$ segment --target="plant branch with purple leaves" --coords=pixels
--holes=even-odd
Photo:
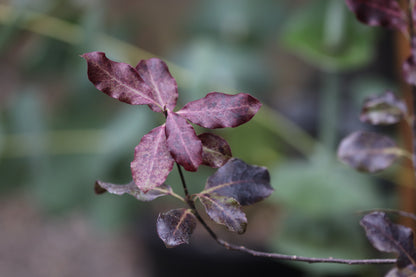
[[[230,231],[240,234],[246,232],[247,218],[241,206],[254,204],[266,198],[273,192],[268,171],[265,167],[250,165],[232,155],[230,146],[224,138],[211,133],[196,134],[192,123],[208,129],[236,127],[249,121],[261,107],[260,101],[247,93],[229,94],[218,92],[208,93],[205,97],[188,103],[179,110],[175,110],[178,97],[177,83],[162,60],[155,58],[140,61],[136,67],[123,63],[110,60],[101,52],[93,52],[82,55],[88,65],[88,77],[98,90],[117,100],[133,105],[147,105],[152,111],[163,114],[166,120],[164,124],[155,128],[141,138],[139,144],[135,147],[134,158],[131,164],[132,182],[125,185],[119,185],[98,181],[94,184],[96,193],[130,194],[140,201],[150,201],[162,196],[171,196],[183,202],[187,206],[160,213],[156,223],[158,235],[167,247],[175,247],[184,243],[188,243],[198,220],[216,242],[228,249],[268,258],[315,263],[369,264],[390,264],[397,263],[397,267],[390,271],[387,276],[416,276],[416,250],[413,243],[413,233],[410,228],[391,222],[385,212],[378,211],[365,215],[361,222],[372,245],[378,250],[396,254],[397,259],[375,259],[359,260],[328,258],[315,258],[262,252],[229,243],[219,238],[200,214],[195,204],[198,200],[210,219],[215,223],[223,225]],[[395,0],[346,0],[346,4],[361,22],[371,26],[380,26],[395,29],[408,38],[413,52],[403,65],[403,77],[411,85],[416,85],[416,47],[414,41],[414,25],[416,21],[416,12],[415,1],[409,1],[409,10],[403,10]],[[385,169],[401,156],[413,160],[413,154],[398,147],[394,141],[386,136],[361,130],[352,134],[342,141],[338,150],[339,159],[360,171],[375,172]],[[390,91],[365,100],[360,120],[375,125],[395,124],[403,120],[413,127],[414,115],[409,114],[405,102]],[[202,192],[190,195],[182,169],[193,173],[202,165],[218,169],[209,177]],[[175,192],[165,182],[176,163],[183,188],[184,197]]]

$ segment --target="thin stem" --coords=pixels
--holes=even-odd
[[[198,220],[200,222],[210,235],[213,238],[218,242],[218,238],[214,231],[210,228],[197,211],[194,200],[192,198],[189,194],[185,179],[181,168],[179,164],[177,163],[176,163],[180,177],[184,191],[185,195],[185,198],[188,205],[193,211],[194,214]]]
[[[249,254],[255,256],[259,257],[263,257],[280,260],[296,261],[300,262],[315,263],[332,263],[353,265],[374,264],[392,264],[396,263],[396,259],[338,259],[330,257],[328,258],[317,258],[305,257],[293,255],[288,255],[276,253],[272,253],[259,251],[248,248],[238,245],[232,244],[219,238],[203,219],[198,212],[196,208],[195,203],[191,196],[189,194],[185,179],[180,165],[176,163],[185,194],[185,198],[187,203],[192,210],[198,220],[203,226],[214,240],[219,244],[227,249],[241,252]]]

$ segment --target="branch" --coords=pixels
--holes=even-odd
[[[305,257],[293,255],[288,255],[276,253],[271,253],[259,251],[247,248],[243,246],[232,244],[219,238],[203,219],[200,215],[196,208],[195,203],[191,196],[189,194],[183,173],[181,168],[178,163],[177,166],[183,187],[186,201],[188,205],[193,211],[195,215],[198,220],[203,226],[214,240],[219,244],[227,249],[241,252],[249,254],[253,256],[269,258],[279,260],[283,260],[303,262],[312,263],[332,263],[353,265],[364,264],[395,264],[397,260],[395,259],[338,259],[330,257],[328,258],[317,258]]]

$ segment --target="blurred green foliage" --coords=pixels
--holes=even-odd
[[[139,204],[131,197],[95,196],[92,188],[96,179],[123,184],[131,179],[129,165],[139,139],[162,120],[144,107],[137,107],[114,101],[96,90],[87,80],[86,66],[78,54],[89,51],[105,51],[110,58],[133,64],[157,54],[168,62],[171,70],[179,85],[179,107],[186,102],[200,98],[210,91],[247,92],[259,98],[265,105],[252,122],[237,128],[216,131],[229,141],[234,155],[248,162],[269,167],[275,192],[268,202],[279,207],[278,228],[269,243],[272,249],[298,255],[347,257],[356,258],[366,256],[367,250],[354,211],[389,206],[392,200],[376,189],[374,180],[355,173],[335,162],[335,145],[345,124],[338,105],[343,95],[340,81],[326,88],[325,81],[334,76],[340,80],[347,71],[362,69],[371,62],[377,45],[374,31],[359,25],[340,0],[302,1],[297,2],[268,0],[254,1],[209,0],[189,1],[181,0],[175,9],[163,11],[164,1],[108,1],[45,0],[41,1],[10,1],[0,5],[0,191],[3,198],[16,191],[25,191],[37,199],[47,211],[60,214],[76,209],[84,211],[103,227],[114,228],[128,222],[149,204]],[[315,113],[321,113],[312,134],[303,130],[289,118],[274,109],[275,101],[287,101],[288,91],[280,89],[281,80],[275,72],[292,68],[291,64],[281,63],[279,58],[289,53],[295,54],[303,69],[312,70],[319,81],[313,88],[302,87],[303,83],[297,83],[298,72],[291,72],[294,90],[299,92],[298,103],[286,102],[293,109],[303,109],[302,102],[317,96],[301,93],[307,90],[328,91],[318,95],[320,106]],[[367,81],[370,75],[363,74],[352,82],[348,97],[352,98],[352,115],[358,118],[359,102],[370,91],[379,90],[383,82],[376,76]],[[196,174],[185,173],[193,193],[202,188],[212,169],[201,168]],[[340,267],[335,265],[307,266],[318,274],[329,271],[359,271],[359,267]],[[177,173],[173,171],[167,182],[180,192]],[[330,133],[328,139],[318,134]]]

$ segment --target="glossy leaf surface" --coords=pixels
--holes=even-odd
[[[137,187],[137,185],[133,182],[123,185],[119,185],[100,181],[96,181],[94,189],[97,194],[101,194],[107,192],[118,195],[129,194],[141,201],[145,201],[146,202],[151,201],[161,196],[170,195],[172,191],[171,187],[164,184],[145,193]]]
[[[393,0],[345,0],[350,10],[354,12],[358,20],[365,24],[372,26],[380,26],[397,29],[405,33],[407,28],[406,16],[405,12],[401,9],[397,1]]]
[[[143,137],[138,145],[136,146],[135,151],[134,159],[131,163],[131,168],[133,179],[138,187],[145,192],[150,190],[163,184],[173,167],[174,161],[168,149],[167,144],[165,130],[165,124],[154,129]]]
[[[157,231],[158,235],[162,240],[168,248],[174,247],[184,243],[189,243],[190,237],[194,230],[196,226],[196,218],[190,209],[182,209],[169,210],[168,212],[159,214],[157,221]]]
[[[398,123],[407,113],[407,109],[406,105],[404,101],[396,97],[391,91],[387,91],[386,93],[369,98],[365,100],[361,113],[360,120],[374,125],[385,125]]]
[[[255,98],[248,94],[242,93],[232,95],[216,92],[211,92],[201,99],[190,102],[183,107],[178,113],[192,122],[203,127],[212,129],[217,128],[232,127],[236,127],[250,120],[257,112],[261,108],[261,103]]]
[[[166,109],[173,110],[176,105],[176,103],[178,96],[177,88],[177,84],[175,80],[171,75],[166,64],[161,60],[157,58],[150,58],[152,59],[144,60],[140,61],[136,68],[141,77],[151,89],[151,92],[155,100],[159,105],[150,104],[149,106],[153,111],[158,112],[163,112],[161,107]]]
[[[228,230],[241,234],[245,232],[247,225],[247,219],[245,214],[242,210],[240,205],[237,200],[233,198],[219,195],[215,194],[199,194],[198,197],[203,205],[207,213],[211,219],[215,222],[226,226]]]
[[[389,138],[389,137],[375,133],[369,132],[362,132],[358,131],[351,134],[342,140],[338,149],[338,158],[343,162],[360,171],[370,172],[373,173],[384,169],[388,167],[400,156],[399,151],[394,141]]]
[[[216,168],[223,166],[232,156],[231,149],[229,145],[226,140],[219,136],[211,133],[203,133],[198,136],[202,143],[203,150],[202,155],[203,164],[211,167]]]
[[[264,167],[250,165],[236,158],[231,158],[225,165],[218,169],[216,173],[208,178],[204,191],[200,194],[208,194],[215,193],[222,196],[231,197],[235,199],[242,205],[250,205],[262,200],[270,195],[274,191],[270,184],[270,178],[268,170]]]
[[[110,60],[101,52],[92,52],[81,55],[87,61],[88,67],[88,78],[95,86],[99,90],[113,98],[126,103],[135,105],[146,104],[158,104],[153,98],[150,87],[143,80],[135,68],[125,63],[121,63]]]
[[[166,126],[167,144],[170,152],[175,161],[189,171],[196,171],[202,162],[202,144],[198,137],[197,137],[193,128],[186,120],[177,114],[173,112],[168,112],[168,118],[167,116]]]
[[[399,268],[403,268],[411,264],[416,265],[416,251],[413,240],[413,233],[410,228],[400,225],[392,223],[388,218],[385,213],[379,212],[374,212],[367,215],[359,223],[364,227],[368,239],[375,248],[383,252],[394,253],[398,255],[397,264]]]

